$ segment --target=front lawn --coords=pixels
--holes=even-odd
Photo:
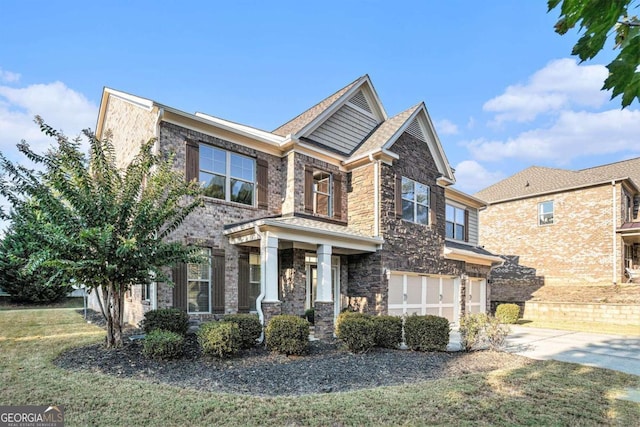
[[[74,309],[0,310],[0,405],[44,405],[55,404],[65,406],[66,425],[374,425],[386,424],[503,425],[635,425],[640,417],[640,404],[616,399],[621,390],[631,387],[640,388],[640,378],[616,372],[551,361],[536,361],[522,368],[464,375],[402,386],[384,387],[345,393],[265,398],[203,392],[128,378],[124,379],[97,373],[67,371],[53,366],[52,359],[66,348],[98,342],[104,338],[104,331],[93,325],[87,324]]]

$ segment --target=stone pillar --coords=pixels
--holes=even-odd
[[[264,318],[264,325],[265,329],[271,319],[275,316],[282,314],[282,309],[280,301],[271,302],[263,301],[261,305]]]
[[[329,340],[333,338],[334,328],[334,302],[325,302],[315,301],[315,326],[314,337],[323,340]]]
[[[263,301],[268,303],[279,302],[278,297],[278,238],[270,236],[269,232],[266,231],[261,241],[261,280],[263,288],[265,291],[265,297]]]

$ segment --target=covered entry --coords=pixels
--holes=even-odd
[[[388,314],[398,316],[415,314],[424,315],[435,315],[446,318],[452,323],[456,323],[460,312],[459,306],[460,284],[459,278],[448,276],[419,275],[412,273],[392,272],[389,279],[388,308]]]

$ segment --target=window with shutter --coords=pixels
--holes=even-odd
[[[311,213],[329,218],[342,219],[343,215],[342,208],[342,199],[343,195],[342,182],[342,176],[338,173],[332,173],[307,166],[305,169],[305,211]]]

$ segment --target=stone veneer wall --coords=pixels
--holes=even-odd
[[[305,249],[291,249],[279,250],[280,264],[280,299],[282,302],[282,312],[286,314],[303,315],[305,311],[306,297],[306,278],[305,255]]]
[[[636,305],[592,303],[564,303],[542,302],[526,302],[523,317],[529,320],[560,321],[591,322],[606,323],[622,325],[631,325],[636,324],[640,330],[638,320],[640,317],[640,306]]]
[[[519,256],[519,265],[536,269],[536,275],[544,279],[544,285],[606,285],[612,283],[612,188],[610,184],[491,205],[485,210],[480,212],[480,244],[493,253],[504,255]],[[538,226],[538,203],[554,200],[554,225]],[[622,241],[618,235],[616,243],[618,283],[622,283]],[[514,271],[511,277],[515,283],[524,279],[522,271]],[[622,189],[616,184],[617,202],[621,203]],[[504,283],[508,283],[508,275],[500,280]],[[499,292],[499,286],[496,282],[495,292]],[[620,224],[620,212],[616,224]],[[534,281],[533,286],[539,284]]]
[[[374,190],[375,164],[367,164],[353,170],[348,174],[347,181],[347,197],[349,209],[348,222],[350,228],[363,234],[373,236],[375,232],[374,216],[374,203],[375,195]]]

